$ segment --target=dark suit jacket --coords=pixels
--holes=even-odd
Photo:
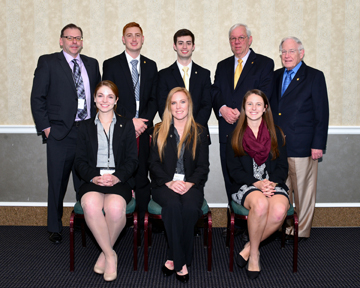
[[[128,182],[131,187],[134,187],[135,183],[133,176],[138,164],[137,155],[137,149],[134,126],[132,121],[116,115],[117,121],[115,125],[112,139],[115,164],[115,172],[113,175],[119,178],[122,183]],[[81,123],[78,136],[76,155],[74,164],[75,168],[83,181],[88,182],[96,176],[100,176],[100,172],[99,168],[96,168],[98,147],[97,131],[97,127],[94,122],[95,117],[93,117]]]
[[[211,89],[210,70],[205,69],[193,62],[189,83],[190,88],[189,91],[191,95],[193,103],[193,115],[196,122],[205,127],[206,127],[211,113]],[[183,80],[176,61],[170,66],[160,71],[159,72],[159,76],[157,93],[158,99],[158,110],[161,118],[164,111],[167,97],[170,90],[176,87],[185,87]]]
[[[245,184],[249,186],[258,181],[260,181],[253,176],[253,159],[248,155],[235,157],[234,151],[231,146],[231,136],[227,143],[227,165],[232,184],[231,189],[231,194],[238,192],[240,187]],[[288,166],[286,144],[284,147],[283,144],[282,137],[279,129],[276,129],[277,139],[278,141],[279,157],[272,161],[272,156],[269,152],[269,156],[265,163],[266,163],[266,169],[269,175],[269,180],[273,182],[278,183],[278,186],[283,188],[288,192],[288,188],[285,183],[288,175]]]
[[[73,78],[71,69],[65,58],[63,52],[60,52],[47,55],[44,55],[39,58],[37,67],[35,71],[31,96],[31,107],[37,131],[40,132],[51,126],[51,134],[55,139],[60,140],[67,136],[72,127],[76,117],[78,102],[78,98]],[[98,62],[94,59],[84,55],[80,55],[86,69],[90,81],[91,99],[93,105],[93,97],[94,89],[101,79]],[[95,115],[95,107],[91,104],[91,116]]]
[[[158,152],[158,147],[155,139],[151,146],[149,161],[149,167],[151,179],[151,186],[154,188],[163,186],[166,182],[172,181],[176,168],[178,158],[177,155],[177,149],[176,138],[173,125],[171,126],[167,140],[167,144],[164,149],[163,162],[161,162]],[[198,144],[196,150],[196,158],[193,160],[191,149],[185,149],[184,154],[185,181],[196,184],[192,187],[202,190],[204,187],[209,171],[209,150],[206,130],[202,127],[200,135],[198,137]],[[189,147],[193,147],[191,143]]]
[[[107,60],[103,64],[103,73],[102,80],[110,80],[115,83],[119,90],[119,99],[117,105],[117,112],[121,115],[132,119],[136,113],[136,103],[132,79],[131,73],[124,51],[123,53]],[[155,62],[141,55],[140,56],[140,97],[139,118],[143,118],[148,119],[147,126],[152,127],[153,123],[153,119],[157,111],[156,93],[157,83],[157,67]]]
[[[270,101],[275,123],[282,128],[286,136],[288,157],[306,157],[311,156],[311,148],[316,149],[326,149],[329,117],[329,108],[326,84],[323,73],[303,63],[281,98],[282,80],[285,68],[276,70],[274,76],[274,91]]]
[[[269,98],[272,92],[274,63],[273,60],[267,57],[256,53],[251,49],[251,51],[240,77],[235,90],[234,89],[234,65],[235,57],[232,56],[218,63],[215,75],[215,80],[212,86],[212,101],[214,112],[219,121],[219,141],[222,143],[226,143],[228,134],[229,136],[234,129],[237,123],[232,125],[227,123],[222,117],[219,117],[219,111],[222,106],[225,105],[231,108],[237,108],[240,112],[243,98],[247,91],[253,89],[259,89],[265,93]]]

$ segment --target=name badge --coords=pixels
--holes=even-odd
[[[116,171],[113,169],[100,169],[100,175],[102,176],[106,174],[112,174]]]
[[[139,111],[140,101],[136,101],[136,111]]]
[[[78,99],[78,109],[84,109],[85,101],[85,99]]]
[[[173,179],[173,181],[184,181],[184,179],[185,175],[183,174],[181,174],[175,173]]]

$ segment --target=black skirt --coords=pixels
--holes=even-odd
[[[122,196],[125,200],[127,204],[131,201],[132,197],[132,190],[129,184],[120,182],[113,186],[100,186],[93,183],[84,183],[84,184],[80,186],[79,192],[80,198],[86,193],[89,192],[97,192],[105,194],[114,194]]]

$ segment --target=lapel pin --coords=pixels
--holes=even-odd
[[[197,74],[197,71],[195,71],[195,74]]]
[[[122,124],[120,124],[120,127],[122,127]]]
[[[172,134],[170,136],[172,139]]]
[[[255,62],[250,63],[253,64]]]
[[[144,64],[146,64],[146,61],[144,59]]]
[[[299,81],[299,78],[297,78],[297,81]]]

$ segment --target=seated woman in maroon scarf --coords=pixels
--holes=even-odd
[[[228,141],[227,165],[232,182],[232,200],[249,210],[247,223],[249,235],[249,240],[237,256],[236,262],[241,268],[247,266],[246,270],[249,278],[254,279],[260,275],[260,254],[259,249],[260,243],[279,229],[285,218],[289,207],[288,188],[285,183],[288,175],[288,166],[284,134],[280,128],[275,127],[268,99],[262,91],[255,89],[247,92],[244,97],[238,123],[231,137]]]

